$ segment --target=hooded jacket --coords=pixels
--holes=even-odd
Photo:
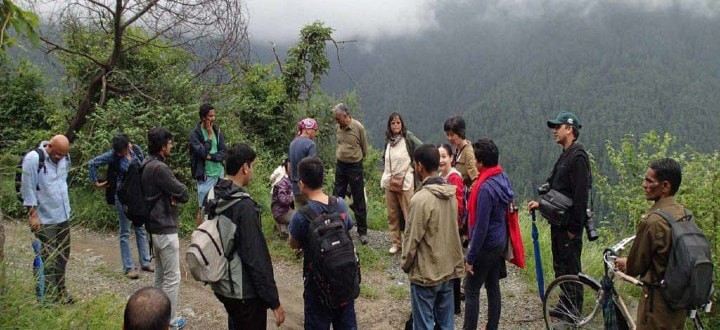
[[[276,309],[280,304],[271,259],[263,233],[260,215],[257,205],[243,188],[226,179],[220,179],[214,188],[215,199],[208,203],[206,212],[210,215],[221,214],[219,225],[224,247],[229,255],[229,267],[232,274],[232,284],[229,278],[211,284],[212,290],[216,293],[229,298],[247,300],[258,299],[271,309]]]
[[[514,196],[508,177],[504,173],[500,173],[485,180],[480,187],[476,201],[469,201],[469,203],[476,203],[476,214],[473,228],[469,228],[471,234],[470,237],[469,248],[466,260],[469,264],[473,264],[477,261],[478,253],[484,249],[491,249],[506,245],[508,236],[507,229],[506,215],[508,207],[513,200]]]
[[[463,276],[464,269],[462,249],[457,224],[457,210],[456,187],[447,183],[440,177],[434,176],[425,179],[420,190],[418,190],[410,201],[408,219],[404,233],[402,248],[401,267],[408,274],[410,281],[414,284],[426,287],[436,286],[446,281]]]

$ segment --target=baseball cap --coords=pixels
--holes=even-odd
[[[566,124],[564,125],[569,125],[574,127],[579,130],[582,126],[577,116],[570,112],[562,112],[553,120],[548,120],[546,125],[550,128],[554,128],[556,126]]]

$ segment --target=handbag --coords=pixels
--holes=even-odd
[[[392,174],[391,174],[388,187],[388,190],[392,192],[402,193],[404,184],[405,177],[409,168],[403,173]],[[390,171],[392,173],[392,157],[388,152],[388,156]]]
[[[561,225],[564,217],[567,211],[573,204],[572,199],[551,188],[548,192],[540,196],[539,206],[539,210],[542,216],[547,219],[550,224],[557,226]]]

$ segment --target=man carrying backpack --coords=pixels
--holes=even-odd
[[[49,141],[43,141],[38,149],[28,152],[23,158],[20,190],[24,205],[28,210],[29,225],[42,244],[41,249],[41,255],[45,265],[45,275],[46,301],[64,304],[71,304],[75,302],[67,292],[65,285],[66,266],[70,256],[70,227],[69,223],[70,207],[67,179],[70,167],[70,160],[68,156],[70,145],[68,139],[63,135],[56,135]]]
[[[106,200],[109,205],[113,205],[116,209],[119,222],[119,231],[120,251],[123,267],[123,272],[129,279],[138,279],[139,275],[132,259],[132,255],[129,243],[131,222],[125,214],[122,203],[118,199],[117,192],[128,169],[132,163],[141,164],[145,159],[139,146],[130,143],[126,134],[120,133],[112,138],[112,150],[102,154],[90,160],[88,164],[89,178],[96,188],[106,188]],[[142,271],[154,272],[149,253],[146,232],[142,226],[133,226]],[[104,165],[108,166],[106,181],[98,181],[98,168]]]
[[[178,204],[187,202],[189,198],[187,187],[177,179],[165,161],[170,155],[173,147],[172,134],[163,128],[151,128],[148,132],[148,147],[150,155],[145,159],[141,176],[143,197],[148,206],[150,217],[145,224],[147,230],[151,236],[152,247],[156,265],[154,285],[162,289],[167,295],[171,302],[172,310],[171,324],[173,328],[182,328],[186,323],[185,318],[176,318],[178,292],[180,284],[179,243],[178,233],[179,213]]]
[[[221,242],[229,259],[228,274],[219,281],[210,284],[216,296],[223,304],[229,316],[229,329],[265,329],[267,321],[267,307],[273,310],[278,328],[284,321],[284,310],[280,303],[273,272],[272,262],[262,230],[262,225],[258,205],[250,197],[245,188],[253,177],[256,153],[249,145],[242,143],[234,145],[227,151],[225,161],[227,173],[225,179],[220,179],[214,188],[214,197],[206,205],[208,215],[219,215],[218,230]]]
[[[290,237],[289,243],[292,248],[303,248],[304,258],[304,297],[305,329],[321,330],[329,329],[332,324],[333,329],[357,329],[354,301],[358,296],[360,279],[359,266],[352,241],[348,232],[354,226],[344,199],[326,195],[322,190],[324,175],[323,164],[318,158],[304,158],[298,165],[298,172],[300,192],[308,199],[308,204],[302,209],[295,213],[289,225]],[[320,247],[328,247],[326,252]]]
[[[676,310],[669,307],[657,285],[665,276],[672,248],[672,234],[670,225],[658,212],[664,212],[675,219],[681,219],[685,214],[684,207],[675,200],[674,196],[680,185],[682,177],[680,165],[674,160],[667,158],[654,161],[649,164],[642,186],[644,190],[646,200],[655,202],[638,223],[636,237],[628,254],[627,258],[617,258],[616,265],[629,276],[640,276],[643,282],[649,284],[643,287],[644,293],[639,302],[637,318],[637,329],[682,329],[687,315],[687,310],[682,309]]]
[[[411,295],[413,328],[431,330],[436,326],[442,329],[454,329],[454,316],[453,279],[462,277],[464,270],[463,256],[457,221],[457,211],[456,188],[437,175],[440,158],[438,148],[430,144],[423,144],[414,151],[415,172],[423,183],[420,188],[413,196],[409,204],[408,217],[403,237],[401,267],[408,275],[411,285]]]

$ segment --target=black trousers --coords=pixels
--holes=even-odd
[[[40,230],[36,233],[36,237],[42,242],[41,253],[44,266],[46,297],[51,301],[60,301],[67,296],[65,282],[66,268],[70,255],[70,245],[71,241],[70,234],[70,227],[69,220],[58,224],[41,225]]]
[[[486,329],[490,330],[494,330],[498,329],[501,313],[501,293],[499,283],[501,273],[505,260],[503,257],[504,246],[491,249],[485,249],[481,250],[473,267],[474,271],[474,275],[466,273],[465,294],[465,311],[463,329],[478,329],[480,301],[479,294],[482,287],[486,288],[488,308],[488,312]]]
[[[563,227],[551,227],[551,240],[553,259],[553,267],[556,278],[563,275],[577,275],[581,270],[582,235],[578,235],[571,239],[568,235],[567,229]],[[581,285],[577,284],[567,284],[561,286],[562,294],[560,303],[570,302],[574,306],[578,308],[578,312],[582,312],[583,296],[583,289]]]
[[[354,218],[356,222],[358,235],[367,235],[367,223],[366,219],[367,215],[366,204],[364,192],[364,185],[363,166],[362,162],[354,163],[345,163],[337,160],[336,167],[334,190],[333,195],[340,197],[344,197],[348,196],[348,186],[349,186],[353,201],[351,208],[354,213]]]
[[[215,295],[223,304],[228,314],[228,329],[231,330],[239,329],[256,330],[261,330],[266,329],[267,317],[267,309],[264,303],[259,299],[243,300],[226,297],[215,293]]]

